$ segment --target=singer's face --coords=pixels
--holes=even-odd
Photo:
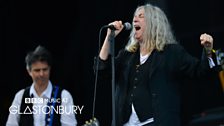
[[[32,79],[35,84],[40,85],[44,85],[48,84],[50,73],[50,67],[46,62],[42,62],[38,61],[36,62],[34,62],[31,66],[31,67],[28,71],[28,72]]]
[[[143,39],[143,35],[145,28],[146,22],[145,24],[145,19],[144,14],[145,12],[143,8],[139,8],[141,9],[138,9],[135,13],[133,20],[133,24],[135,29],[135,39],[139,40],[137,41],[142,41]]]

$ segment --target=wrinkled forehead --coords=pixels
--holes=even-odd
[[[134,15],[138,15],[146,13],[145,12],[144,7],[142,5],[140,8],[139,6],[136,10]]]

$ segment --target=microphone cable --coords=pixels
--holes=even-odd
[[[98,38],[99,36],[98,40],[99,38],[98,45],[98,56],[97,56],[95,60],[94,58],[94,66],[95,70],[94,68],[95,77],[94,88],[94,92],[93,105],[92,118],[94,118],[95,114],[95,110],[96,98],[97,86],[98,80],[98,76],[99,62],[99,56],[101,44],[101,34],[103,29],[107,27],[105,26],[104,26],[100,28],[99,34]],[[95,63],[96,60],[96,65]]]

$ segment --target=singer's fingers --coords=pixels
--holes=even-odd
[[[206,33],[202,34],[201,33],[200,40],[203,41],[204,39],[204,35],[205,37]]]
[[[114,25],[117,30],[121,30],[119,29],[123,28],[122,21],[118,20],[120,21],[116,21],[115,20]]]
[[[213,44],[213,40],[212,36],[205,33],[201,35],[200,38],[201,43],[203,46],[206,42],[207,43]]]
[[[212,46],[212,44],[208,42],[206,42],[202,45],[204,45],[204,47],[208,48]]]
[[[201,41],[201,45],[203,45],[205,47],[209,47],[213,48],[213,42],[207,41]]]
[[[212,42],[213,40],[212,36],[205,33],[201,35],[200,38],[201,41],[205,41]]]
[[[121,32],[124,27],[124,25],[123,25],[121,20],[116,20],[116,21],[109,23],[108,27],[109,25],[107,32],[107,36],[110,36],[111,34],[111,30],[114,30],[115,34],[115,37]]]
[[[120,19],[119,23],[121,26],[123,24],[121,20]]]

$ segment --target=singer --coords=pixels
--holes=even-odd
[[[186,77],[194,78],[195,77],[207,77],[212,69],[211,51],[213,47],[213,37],[207,34],[203,34],[199,37],[203,48],[202,59],[198,59],[192,56],[176,41],[171,29],[171,27],[167,18],[163,11],[159,8],[150,4],[146,4],[136,8],[134,15],[132,25],[132,29],[129,41],[124,49],[120,50],[118,55],[115,57],[116,75],[116,126],[181,126],[180,117],[180,90],[181,80]],[[111,30],[109,27],[104,42],[99,54],[99,71],[102,78],[110,69],[110,55],[109,51],[110,45]],[[121,21],[115,21],[108,24],[115,27],[115,37],[121,32],[124,27]]]

